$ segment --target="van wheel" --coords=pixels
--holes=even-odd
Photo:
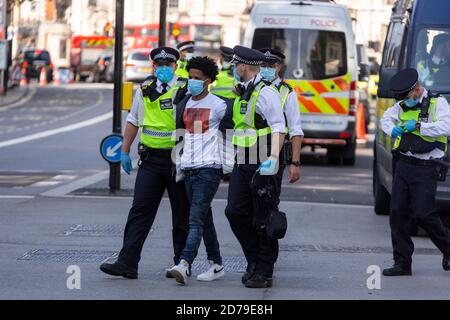
[[[346,146],[343,153],[343,164],[347,166],[354,166],[356,161],[356,140]]]
[[[373,178],[374,198],[375,202],[374,209],[376,215],[389,215],[390,209],[390,195],[386,189],[379,181],[378,173],[376,169],[376,164],[374,159],[373,166]]]

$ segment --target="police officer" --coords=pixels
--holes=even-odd
[[[246,271],[241,280],[246,287],[253,288],[266,288],[272,286],[272,278],[274,266],[278,256],[278,241],[268,237],[265,228],[268,216],[267,210],[255,210],[254,200],[257,196],[254,191],[252,180],[257,177],[260,184],[276,184],[275,176],[280,162],[280,151],[285,135],[285,122],[279,92],[259,76],[260,66],[266,58],[260,51],[236,45],[233,49],[234,76],[239,83],[238,88],[238,96],[234,102],[233,111],[234,133],[233,142],[237,149],[236,163],[233,169],[229,187],[228,202],[225,212],[233,232],[240,243],[248,263]]]
[[[427,85],[432,85],[436,82],[443,82],[438,79],[443,77],[445,84],[450,66],[450,35],[445,33],[441,33],[434,37],[432,46],[430,52],[429,56],[422,60],[418,62],[417,69],[420,76],[419,80]]]
[[[167,190],[172,210],[172,233],[174,253],[174,265],[178,264],[185,244],[188,232],[189,205],[183,181],[176,184],[174,177],[174,171],[171,156],[172,149],[175,145],[176,119],[180,118],[176,113],[176,104],[186,96],[186,79],[175,76],[176,62],[180,56],[176,49],[168,47],[158,47],[151,52],[156,78],[152,77],[145,81],[135,95],[131,111],[127,118],[127,124],[124,134],[121,159],[122,167],[127,174],[131,174],[132,166],[129,154],[131,146],[140,128],[142,128],[139,147],[140,163],[137,174],[133,204],[129,214],[124,233],[123,247],[116,262],[111,264],[105,263],[101,265],[100,269],[107,274],[134,279],[138,277],[138,265],[141,255],[142,248],[153,223],[161,200]]]
[[[263,79],[270,81],[276,88],[280,92],[283,110],[285,115],[287,130],[286,140],[284,146],[285,159],[289,165],[288,170],[289,183],[294,183],[300,179],[300,160],[301,146],[304,135],[301,125],[300,109],[297,96],[292,87],[281,79],[281,73],[285,56],[280,50],[269,48],[261,48],[259,49],[265,56],[265,60],[261,68],[260,73]],[[283,174],[285,167],[280,165],[280,169],[277,175],[279,187],[278,190],[281,191],[281,186]]]
[[[414,248],[409,232],[408,223],[413,217],[427,232],[433,242],[443,254],[442,267],[446,270],[450,270],[450,231],[443,225],[435,208],[435,199],[438,173],[436,166],[432,160],[444,158],[447,148],[447,137],[450,133],[450,109],[445,97],[433,95],[419,84],[417,69],[408,68],[397,73],[390,81],[390,87],[395,97],[398,102],[384,113],[381,122],[382,130],[394,139],[394,175],[392,187],[390,221],[394,261],[394,266],[383,271],[384,276],[411,275],[412,256]]]
[[[235,80],[233,76],[233,68],[231,62],[233,55],[233,49],[225,46],[220,46],[220,58],[221,70],[218,75],[216,80],[213,84],[211,88],[211,92],[216,95],[228,99],[235,99],[236,95],[233,90],[235,84]]]
[[[177,62],[178,67],[176,71],[176,75],[180,77],[188,79],[189,78],[189,74],[187,70],[186,69],[187,63],[193,56],[194,51],[195,47],[195,42],[193,41],[185,41],[185,42],[178,43],[177,48],[180,54],[180,58]]]

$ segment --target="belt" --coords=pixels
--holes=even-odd
[[[424,160],[416,158],[409,156],[403,155],[405,154],[400,154],[400,156],[399,160],[413,165],[424,166],[435,166],[435,163],[431,160]]]
[[[140,155],[144,157],[144,159],[150,157],[154,157],[171,158],[172,150],[173,149],[158,149],[154,148],[146,147],[142,154]]]

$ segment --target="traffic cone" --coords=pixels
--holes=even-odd
[[[356,135],[358,140],[360,140],[360,142],[365,142],[367,141],[366,134],[365,126],[364,111],[364,106],[361,102],[358,106],[357,111],[357,117],[356,122],[357,128]]]
[[[39,83],[40,86],[44,86],[48,84],[47,77],[47,75],[46,68],[42,67],[44,68],[41,68],[40,74]]]
[[[28,84],[28,80],[26,74],[26,68],[22,68],[21,73],[20,87],[21,86],[27,86]]]

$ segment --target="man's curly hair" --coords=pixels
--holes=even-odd
[[[206,56],[201,57],[197,56],[198,57],[194,57],[188,61],[186,68],[187,71],[189,72],[190,69],[196,69],[202,71],[207,77],[211,79],[211,82],[214,82],[216,80],[219,70],[218,72],[218,67],[216,63],[210,58]]]

